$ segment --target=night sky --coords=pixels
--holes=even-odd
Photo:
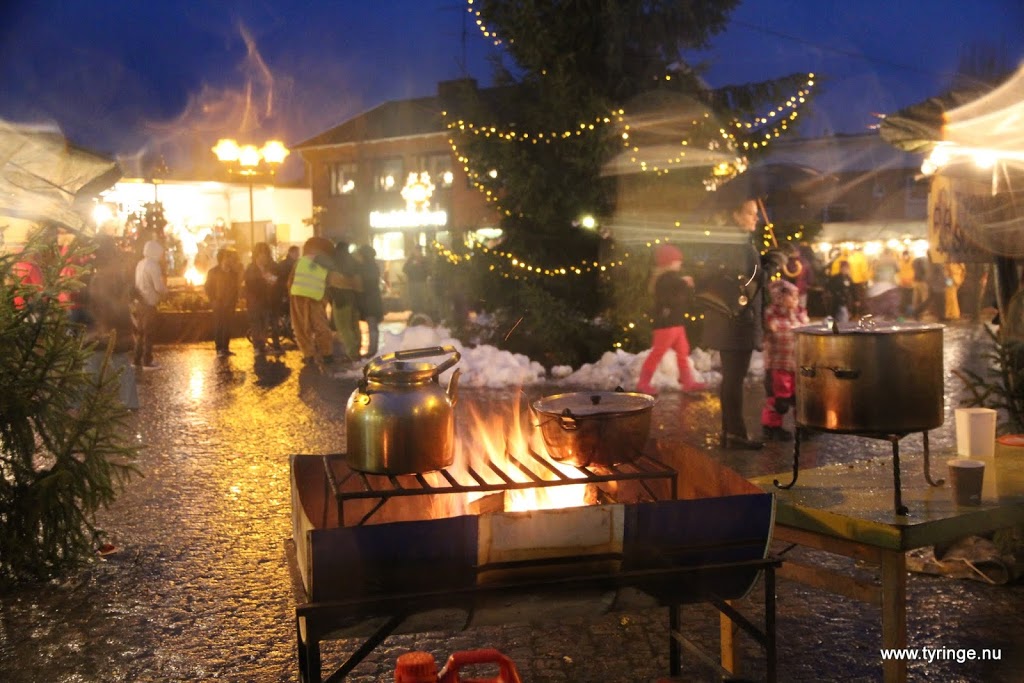
[[[0,12],[0,117],[21,122],[55,121],[72,141],[103,152],[136,156],[157,144],[199,150],[215,137],[281,137],[287,143],[299,142],[384,101],[434,94],[437,81],[469,75],[487,86],[491,69],[486,59],[497,51],[480,33],[463,0],[254,0],[250,2],[182,0],[8,0]],[[873,122],[872,112],[889,112],[943,91],[966,48],[982,44],[1004,55],[1012,65],[1024,59],[1024,0],[748,0],[735,11],[729,31],[713,39],[712,49],[686,56],[691,63],[706,62],[706,80],[713,86],[762,80],[795,72],[816,72],[825,89],[804,135],[862,131]]]

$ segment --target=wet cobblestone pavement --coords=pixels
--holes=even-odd
[[[288,454],[340,452],[344,445],[344,406],[355,380],[338,380],[301,369],[297,351],[291,351],[279,362],[255,362],[247,345],[236,339],[232,359],[216,359],[211,344],[157,348],[160,369],[140,376],[141,409],[134,417],[138,440],[147,447],[139,463],[142,473],[100,521],[120,550],[64,580],[21,589],[0,597],[0,678],[6,682],[181,681],[297,681],[293,594],[284,545],[291,532]],[[349,680],[363,682],[391,680],[395,656],[409,649],[428,649],[441,661],[456,650],[495,646],[513,659],[526,682],[650,682],[667,671],[667,614],[660,610],[532,626],[515,625],[392,637],[366,659]],[[911,681],[1024,681],[1024,585],[1000,586],[914,574],[908,584],[908,644],[913,647],[1001,648],[1001,661],[911,663]],[[879,609],[780,579],[777,591],[780,681],[881,680]],[[717,400],[666,393],[655,407],[654,427],[657,438],[689,442],[748,477],[789,469],[792,446],[777,443],[759,453],[723,452],[713,445],[718,423]],[[980,328],[959,325],[946,330],[947,423],[932,433],[933,453],[952,448],[956,383],[948,369],[971,363],[985,337]],[[821,434],[808,446],[805,465],[825,464],[888,451],[888,443]],[[714,608],[699,605],[683,608],[683,629],[709,652],[717,651],[718,617]],[[460,406],[499,410],[511,404],[516,391],[462,391]],[[746,676],[764,677],[760,650],[741,635]],[[749,382],[748,423],[755,426],[762,393],[759,381]],[[712,674],[684,652],[686,680],[715,680]],[[354,640],[325,644],[325,665],[356,648]],[[742,610],[758,616],[762,589],[756,588]],[[842,564],[840,560],[814,556],[814,562]]]

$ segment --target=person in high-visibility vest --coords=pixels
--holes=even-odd
[[[305,363],[323,366],[333,363],[333,336],[325,306],[325,294],[328,286],[342,286],[344,282],[341,275],[332,269],[333,263],[330,258],[334,245],[324,237],[311,237],[303,245],[302,254],[296,263],[289,280],[290,308],[291,321],[296,342],[302,354]]]

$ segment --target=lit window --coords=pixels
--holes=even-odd
[[[375,178],[374,189],[379,192],[393,192],[399,189],[398,179],[406,177],[403,171],[403,163],[401,158],[392,158],[390,159],[380,159],[375,162]]]
[[[353,163],[334,163],[329,166],[330,176],[330,183],[329,187],[331,196],[337,196],[349,194],[355,191],[356,185],[357,165]]]
[[[451,187],[454,179],[452,156],[448,153],[438,153],[421,156],[418,160],[420,171],[428,173],[430,178],[434,180],[438,187],[443,188]]]

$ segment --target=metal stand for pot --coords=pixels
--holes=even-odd
[[[894,506],[896,515],[907,516],[909,511],[902,501],[902,495],[899,450],[899,441],[911,433],[891,433],[857,432],[853,435],[886,440],[891,443],[893,456]],[[799,472],[799,459],[801,436],[803,430],[814,431],[829,431],[827,430],[817,430],[804,426],[796,425],[794,437],[793,479],[787,484],[781,484],[777,478],[773,482],[777,488],[788,489],[795,485]],[[933,480],[930,473],[930,457],[928,432],[923,430],[923,467],[925,479],[930,486],[936,487],[945,484],[945,479]]]

